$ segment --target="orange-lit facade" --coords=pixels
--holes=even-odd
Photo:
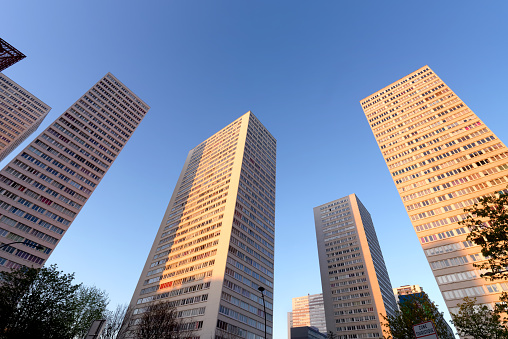
[[[4,74],[0,72],[0,161],[4,160],[10,153],[33,133],[40,125],[51,109],[50,107],[36,97]]]
[[[248,112],[194,148],[189,153],[154,241],[131,302],[134,317],[139,317],[152,302],[168,302],[177,308],[177,317],[187,322],[186,328],[194,331],[193,338],[237,338],[264,339],[264,324],[263,301],[258,288],[263,286],[266,304],[267,338],[272,338],[275,196],[276,141],[252,113]]]
[[[112,74],[108,73],[79,99],[0,171],[0,244],[11,244],[0,249],[0,271],[23,266],[41,267],[48,258],[89,198],[150,108],[116,78]]]
[[[294,298],[292,298],[292,311],[288,315],[289,322],[288,331],[288,338],[291,339],[291,328],[302,327],[308,326],[317,328],[320,332],[325,334],[327,333],[323,298],[323,293],[310,295]]]
[[[463,209],[474,204],[479,198],[504,190],[507,184],[508,154],[506,147],[496,136],[429,67],[425,66],[369,96],[360,102],[423,249],[448,307],[451,312],[456,311],[456,306],[466,296],[477,298],[478,302],[491,307],[502,291],[508,291],[508,284],[489,282],[480,277],[481,271],[473,267],[473,263],[484,260],[480,252],[480,247],[466,240],[469,230],[457,223],[466,217]]]

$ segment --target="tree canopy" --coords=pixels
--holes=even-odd
[[[466,226],[471,230],[466,239],[482,247],[481,254],[488,260],[478,263],[474,263],[474,266],[487,271],[481,276],[491,280],[508,279],[508,272],[505,267],[508,267],[508,194],[501,192],[478,199],[478,202],[469,208],[463,210],[469,214],[465,220],[458,223]]]
[[[459,311],[455,314],[451,313],[453,323],[457,330],[461,336],[467,336],[476,339],[490,338],[495,339],[508,338],[508,330],[503,324],[499,314],[491,310],[485,305],[476,305],[476,298],[472,299],[466,297],[464,299],[464,303],[459,304]]]
[[[436,329],[439,339],[454,339],[453,334],[436,305],[430,300],[426,294],[414,294],[408,295],[404,302],[399,303],[400,310],[396,311],[394,315],[381,316],[386,320],[383,323],[389,330],[384,330],[386,339],[415,339],[416,337],[412,326],[428,321],[432,321]]]
[[[24,267],[8,272],[0,272],[0,327],[0,339],[23,338],[67,338],[84,337],[92,321],[102,317],[108,303],[107,294],[95,287],[86,287],[80,284],[73,284],[74,274],[65,274],[57,270],[56,264],[51,266],[37,269]]]

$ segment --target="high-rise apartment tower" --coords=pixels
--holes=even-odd
[[[333,331],[339,339],[358,338],[383,338],[383,330],[379,314],[394,314],[397,307],[389,278],[370,214],[354,193],[345,197],[314,208],[314,215],[326,321],[326,327],[328,331]]]
[[[323,299],[323,293],[310,295],[294,298],[292,300],[292,311],[288,317],[290,321],[288,332],[289,337],[291,332],[291,327],[303,327],[308,326],[317,328],[322,333],[327,333]]]
[[[216,338],[228,338],[234,335],[242,338],[262,339],[264,335],[263,299],[258,288],[263,286],[266,305],[267,339],[272,337],[273,283],[276,141],[252,113],[248,112],[200,144],[190,151],[166,211],[131,301],[135,317],[139,317],[152,302],[168,302],[177,308],[177,316],[188,322],[187,326],[195,331],[193,335],[203,339]]]
[[[0,72],[0,161],[4,160],[10,153],[33,133],[40,125],[51,109],[51,108],[4,74]]]
[[[508,284],[488,282],[480,277],[481,272],[473,267],[473,263],[483,260],[479,247],[465,240],[469,230],[457,223],[466,217],[463,209],[477,202],[479,197],[490,195],[504,189],[507,183],[508,153],[505,146],[494,134],[429,67],[425,66],[360,101],[362,106],[407,212],[448,307],[450,311],[455,312],[455,307],[465,296],[476,297],[479,303],[491,306],[499,299],[500,292],[508,290]]]
[[[147,112],[150,108],[109,72],[0,171],[0,241],[2,245],[16,243],[0,248],[0,270],[18,267],[22,265],[40,267],[47,259],[129,139]]]

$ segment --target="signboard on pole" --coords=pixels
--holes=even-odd
[[[414,332],[417,339],[423,338],[426,339],[439,339],[433,323],[432,321],[428,321],[423,323],[415,325],[413,327]]]

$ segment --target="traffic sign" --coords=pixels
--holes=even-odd
[[[426,339],[438,339],[437,333],[435,329],[434,325],[432,321],[428,321],[423,323],[415,325],[413,327],[414,332],[417,339],[423,338]]]

